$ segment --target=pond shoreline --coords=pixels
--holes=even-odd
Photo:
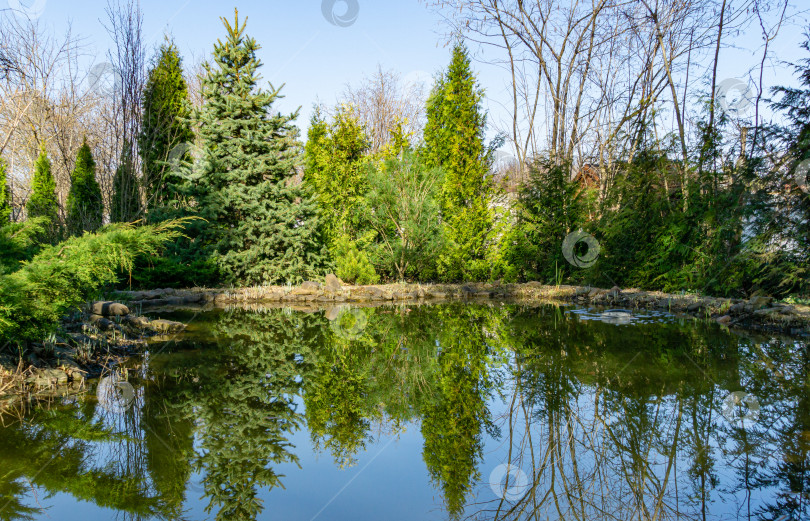
[[[35,349],[36,355],[12,368],[0,368],[0,412],[26,395],[35,398],[51,398],[85,391],[85,380],[102,376],[145,350],[148,339],[173,338],[185,329],[185,325],[177,322],[149,319],[143,314],[185,309],[212,309],[236,306],[284,307],[303,312],[325,312],[330,316],[346,306],[428,305],[449,302],[507,302],[525,304],[546,303],[640,310],[664,311],[715,322],[727,327],[797,337],[810,335],[810,307],[775,303],[771,297],[756,297],[746,300],[670,294],[629,289],[570,286],[550,286],[535,282],[520,284],[477,283],[459,284],[398,284],[355,286],[342,284],[335,276],[328,276],[326,284],[307,282],[297,286],[273,286],[221,289],[197,288],[115,292],[109,296],[114,300],[93,303],[86,310],[63,321],[61,337],[50,345],[43,344]],[[95,352],[103,351],[102,355],[80,356],[80,349],[90,344],[96,346]]]
[[[807,336],[810,332],[810,306],[792,305],[776,303],[773,298],[760,296],[749,299],[716,298],[685,294],[681,295],[614,287],[610,289],[582,286],[552,286],[534,282],[519,284],[478,283],[458,284],[396,284],[355,286],[335,283],[336,278],[329,283],[306,282],[298,286],[270,286],[224,289],[195,288],[191,289],[164,289],[120,292],[115,295],[133,308],[145,311],[161,308],[211,304],[222,306],[245,304],[277,304],[314,311],[342,304],[410,304],[415,303],[426,304],[450,301],[506,300],[516,302],[548,301],[561,303],[625,308],[631,311],[645,309],[685,314],[702,319],[713,320],[725,326],[797,336]]]

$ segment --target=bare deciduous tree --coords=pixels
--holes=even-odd
[[[358,87],[347,87],[344,94],[345,101],[354,107],[359,120],[364,126],[371,140],[370,152],[377,153],[388,144],[391,138],[391,133],[400,123],[405,133],[412,136],[420,136],[424,123],[427,86],[419,83],[403,84],[397,72],[378,68],[375,74],[364,79]]]

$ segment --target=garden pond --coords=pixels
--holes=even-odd
[[[453,303],[424,306],[340,307],[311,312],[264,307],[163,312],[158,316],[188,324],[186,332],[150,343],[148,353],[89,384],[84,394],[31,404],[24,414],[3,416],[0,426],[0,519],[333,520],[713,520],[804,521],[810,519],[810,351],[807,340],[734,331],[715,323],[667,314],[538,304]]]

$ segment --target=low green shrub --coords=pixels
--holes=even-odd
[[[71,238],[53,246],[46,246],[29,261],[21,262],[15,270],[0,274],[0,344],[23,346],[34,341],[40,341],[55,331],[61,318],[97,294],[101,288],[117,281],[122,273],[132,270],[136,258],[140,256],[156,256],[167,243],[181,237],[184,220],[175,220],[156,225],[137,227],[121,224],[107,226],[99,232]],[[8,234],[4,226],[0,235]]]

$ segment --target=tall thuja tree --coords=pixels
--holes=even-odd
[[[51,169],[51,162],[43,145],[34,166],[34,173],[31,185],[31,195],[26,204],[26,212],[29,219],[43,217],[47,219],[46,227],[48,239],[53,240],[59,235],[60,227],[58,212],[59,208],[56,193],[56,184]]]
[[[101,226],[103,215],[103,205],[100,187],[95,177],[96,167],[90,147],[85,139],[77,154],[77,158],[71,177],[71,187],[67,198],[66,219],[67,232],[71,235],[80,235],[86,231],[94,232]]]
[[[177,48],[173,42],[167,40],[160,48],[149,73],[142,100],[143,116],[142,127],[139,139],[139,147],[143,168],[143,182],[148,210],[167,205],[175,199],[178,179],[170,173],[173,165],[187,159],[187,145],[195,139],[189,123],[188,102],[188,88],[183,76],[182,59]]]
[[[0,226],[7,224],[10,220],[12,211],[11,202],[11,193],[7,183],[7,165],[4,159],[0,157]]]
[[[441,205],[448,246],[447,250],[440,259],[440,269],[447,280],[486,278],[488,270],[485,259],[493,221],[492,213],[489,207],[492,185],[488,174],[491,154],[484,142],[486,118],[482,108],[483,90],[479,88],[467,49],[461,42],[453,47],[451,62],[446,72],[437,80],[427,104],[427,122],[424,133],[424,155],[429,165],[441,167],[446,173],[441,195]]]
[[[125,143],[114,179],[113,185],[113,196],[110,207],[110,222],[134,222],[139,218],[140,212],[140,200],[137,177],[136,178],[135,167],[132,156],[132,148],[129,143]]]
[[[269,91],[258,88],[260,60],[255,56],[260,47],[255,39],[245,35],[245,22],[240,23],[237,11],[233,24],[223,18],[227,37],[217,42],[212,63],[206,63],[202,88],[204,104],[195,114],[203,154],[195,175],[198,180],[198,206],[209,224],[206,233],[207,242],[213,249],[213,257],[227,280],[245,284],[297,282],[320,273],[326,253],[320,241],[315,203],[294,180],[299,159],[300,144],[297,139],[298,132],[293,122],[297,114],[283,115],[272,110],[280,91],[271,86]]]

